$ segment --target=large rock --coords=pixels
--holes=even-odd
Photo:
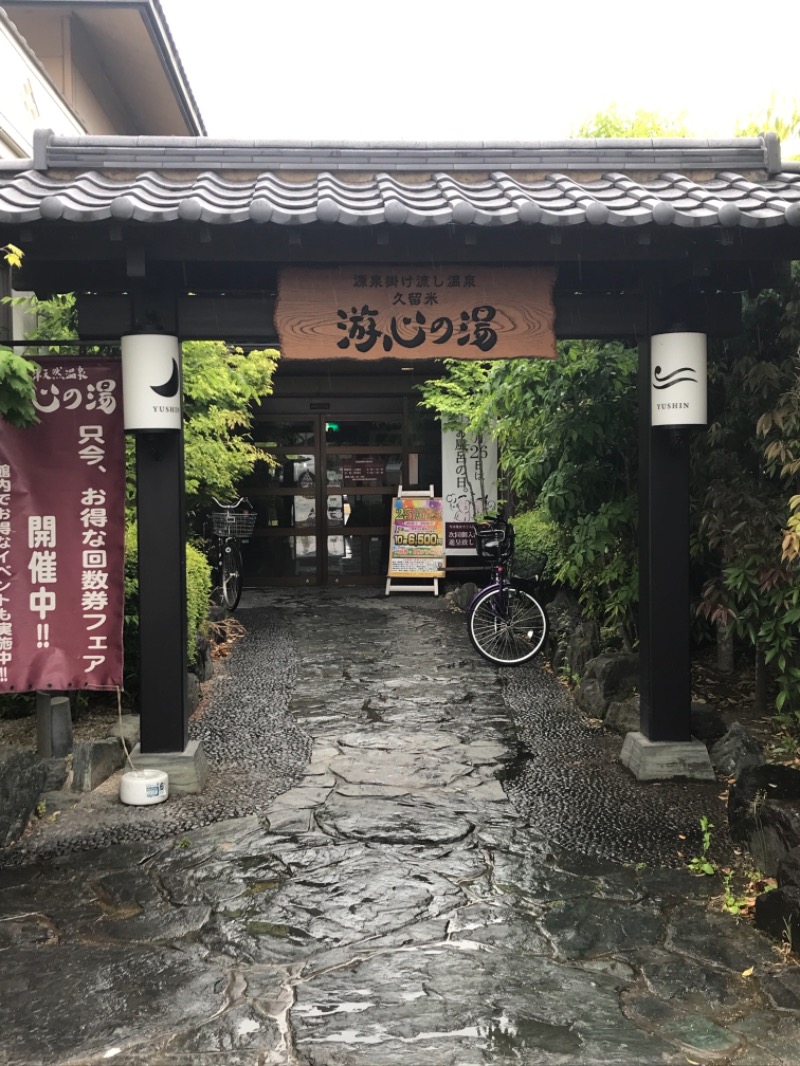
[[[87,792],[94,789],[124,765],[125,757],[120,739],[115,737],[102,740],[88,741],[75,745],[73,760],[73,780],[72,787],[74,791]]]
[[[707,745],[712,745],[721,740],[728,731],[728,726],[722,715],[713,707],[707,704],[698,702],[691,702],[691,733],[694,738],[702,741]]]
[[[194,711],[200,702],[201,696],[201,689],[199,679],[194,673],[190,671],[187,677],[187,701],[190,712]]]
[[[565,665],[569,676],[580,678],[584,676],[588,663],[597,657],[600,652],[600,642],[599,627],[595,621],[582,621],[573,631],[568,641],[565,657]]]
[[[120,717],[109,730],[108,737],[117,737],[123,739],[126,746],[129,752],[135,745],[139,743],[141,730],[140,723],[140,716],[136,714],[128,714]]]
[[[565,590],[559,590],[546,608],[549,624],[549,633],[547,651],[554,672],[559,673],[564,669],[571,670],[566,661],[572,635],[582,626],[584,622],[577,599]],[[593,654],[598,654],[599,648]]]
[[[448,602],[461,611],[465,611],[479,590],[477,585],[473,582],[465,582],[452,591],[447,594]]]
[[[788,887],[792,887],[800,889],[800,847],[795,847],[784,856],[779,863],[777,869],[777,879],[778,887],[784,888]]]
[[[800,888],[779,888],[761,894],[756,898],[755,913],[755,925],[774,939],[789,946],[794,953],[800,953]]]
[[[734,722],[726,734],[711,747],[710,754],[713,767],[718,774],[728,777],[737,777],[745,769],[763,765],[765,761],[762,747],[739,722]]]
[[[625,736],[630,732],[637,732],[640,728],[640,714],[639,697],[635,695],[623,701],[612,701],[608,706],[604,719],[604,727]]]
[[[779,862],[794,848],[800,846],[800,770],[790,766],[767,764],[762,766],[745,768],[741,773],[729,792],[728,813],[731,837],[746,846],[759,869],[769,876],[775,876]]]
[[[18,839],[35,810],[49,775],[50,764],[27,749],[9,747],[0,749],[0,847],[8,845]]]
[[[603,720],[605,728],[623,735],[640,730],[640,699],[637,693],[624,700],[612,700],[609,704]],[[706,744],[719,740],[727,732],[727,727],[721,715],[716,710],[705,704],[691,703],[691,737]]]
[[[194,662],[192,665],[191,670],[197,677],[200,682],[208,681],[213,675],[214,665],[211,650],[212,644],[207,638],[198,636],[197,643],[197,650]]]
[[[624,701],[633,695],[638,685],[639,677],[639,661],[637,655],[623,654],[616,655],[604,654],[596,657],[587,663],[582,681],[575,693],[576,702],[589,716],[604,719],[611,703]]]
[[[64,786],[67,778],[67,759],[57,758],[43,759],[44,771],[44,778],[42,786],[42,793],[59,790]]]

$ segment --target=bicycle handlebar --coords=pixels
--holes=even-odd
[[[252,505],[247,497],[241,497],[235,504],[224,504],[215,497],[212,496],[212,500],[216,503],[219,508],[223,510],[229,511],[237,509],[241,504],[246,503]]]

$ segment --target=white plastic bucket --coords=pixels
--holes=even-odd
[[[122,803],[129,805],[150,805],[162,802],[168,798],[169,790],[167,773],[154,769],[140,769],[123,774],[120,785],[120,799]]]

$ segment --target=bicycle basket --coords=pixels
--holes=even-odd
[[[211,517],[213,533],[219,536],[249,537],[253,533],[257,515],[231,512],[214,512]]]
[[[534,552],[526,557],[524,561],[523,572],[520,576],[525,580],[538,581],[546,568],[548,560],[547,554],[543,552]]]
[[[521,567],[515,568],[512,576],[515,584],[522,589],[532,593],[539,588],[542,582],[542,576],[548,561],[547,555],[543,553],[535,553],[525,558]]]
[[[479,558],[495,560],[502,559],[508,556],[512,548],[512,541],[510,535],[510,528],[505,523],[499,524],[476,524],[475,529],[476,548]]]

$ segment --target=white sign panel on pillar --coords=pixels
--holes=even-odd
[[[497,446],[495,440],[484,435],[471,433],[464,429],[450,430],[442,429],[442,468],[446,555],[475,555],[474,523],[477,516],[495,511],[497,507]]]
[[[654,335],[651,339],[651,426],[682,427],[705,425],[707,421],[707,338],[705,333],[678,332]]]
[[[126,431],[148,431],[180,430],[182,421],[180,355],[180,346],[177,337],[163,334],[132,334],[121,337],[124,422]]]

